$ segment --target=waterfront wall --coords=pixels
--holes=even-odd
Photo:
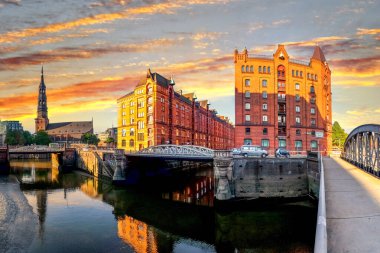
[[[319,181],[318,162],[302,158],[283,159],[253,158],[224,158],[214,160],[215,194],[216,199],[221,200],[225,200],[235,198],[256,199],[261,198],[268,198],[283,197],[287,198],[302,197],[309,195],[317,196],[319,185]]]
[[[112,168],[106,164],[104,157],[108,156],[107,155],[100,151],[95,151],[91,150],[89,151],[77,150],[77,168],[83,170],[96,177],[103,177],[112,178],[113,174]]]

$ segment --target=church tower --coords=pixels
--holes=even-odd
[[[46,87],[44,82],[43,67],[42,65],[41,74],[41,81],[39,85],[38,105],[37,112],[37,117],[35,120],[35,129],[36,133],[41,130],[46,130],[48,123],[49,125],[48,112],[47,106]]]

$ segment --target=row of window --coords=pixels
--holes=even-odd
[[[242,65],[241,68],[241,72],[246,72],[250,73],[249,72],[253,73],[254,71],[254,67],[253,65],[247,66],[249,65]],[[271,71],[270,66],[259,66],[258,68],[258,72],[261,73],[266,73],[270,74]]]
[[[292,76],[295,77],[303,77],[303,71],[293,70],[292,71]]]
[[[251,103],[246,102],[245,104],[245,108],[246,110],[250,110],[251,108]],[[262,105],[262,109],[264,110],[268,110],[268,105],[267,103],[263,103]],[[295,107],[295,112],[300,113],[301,111],[301,107],[297,105]],[[314,113],[316,112],[314,107],[310,108],[310,110],[311,115],[312,114],[316,114]],[[285,112],[285,110],[282,111]]]
[[[278,93],[278,99],[282,100],[286,100],[286,94],[282,93]],[[249,91],[245,91],[245,98],[251,98],[251,92]],[[262,98],[267,99],[268,97],[268,93],[265,91],[263,91],[262,94]],[[301,95],[297,94],[295,96],[295,101],[298,102],[300,101],[300,96]],[[310,99],[310,103],[315,104],[316,99],[313,97],[311,98]],[[313,86],[311,86],[311,88],[310,93],[314,93],[314,91],[315,91]]]
[[[270,147],[270,143],[269,139],[262,139],[261,142],[261,146],[265,148],[266,148]],[[303,147],[303,143],[302,140],[296,140],[295,143],[295,147],[296,149],[300,149]],[[318,144],[317,141],[313,140],[310,143],[310,148],[313,149],[317,149]],[[284,148],[286,147],[286,140],[282,139],[279,139],[279,147]],[[244,144],[247,145],[252,145],[252,139],[248,138],[247,138],[245,139],[244,140]]]
[[[298,125],[302,124],[301,123],[301,118],[300,116],[296,116],[295,119],[295,123]],[[285,123],[285,116],[278,116],[278,122],[281,123]],[[262,118],[262,123],[268,123],[268,117],[267,115],[263,115]],[[246,122],[250,122],[251,120],[251,115],[247,114],[245,116],[245,120]],[[311,126],[315,126],[316,124],[316,120],[315,118],[311,118],[310,121]]]
[[[307,74],[307,78],[311,80],[318,81],[318,78],[316,74],[308,73]]]

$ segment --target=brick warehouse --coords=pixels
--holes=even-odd
[[[321,48],[316,46],[309,62],[304,62],[290,58],[283,45],[279,45],[273,56],[252,55],[245,49],[240,53],[236,49],[234,53],[235,78],[235,146],[246,144],[259,145],[266,149],[272,154],[276,148],[281,147],[294,151],[320,150],[326,153],[331,149],[332,122],[331,105],[331,72]]]
[[[214,149],[229,149],[233,147],[234,143],[234,128],[227,118],[222,116],[217,115],[217,111],[209,109],[209,104],[207,100],[197,101],[194,93],[184,94],[174,91],[175,83],[173,79],[168,79],[157,73],[153,73],[148,69],[146,76],[139,82],[133,91],[122,97],[117,100],[118,108],[118,147],[127,151],[137,151],[147,147],[162,144],[174,144],[178,145],[189,144],[207,147]]]

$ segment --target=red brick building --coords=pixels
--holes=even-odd
[[[276,148],[282,147],[292,151],[323,150],[328,152],[331,148],[332,121],[331,108],[331,72],[321,48],[317,46],[309,62],[304,62],[290,58],[283,45],[279,45],[277,51],[271,56],[251,55],[246,49],[240,53],[236,50],[234,55],[235,73],[235,146],[246,144],[259,145],[273,153]]]
[[[151,146],[162,144],[171,144],[182,145],[186,144],[197,145],[207,147],[214,149],[229,149],[233,147],[234,141],[234,127],[226,117],[219,116],[215,110],[210,110],[208,100],[198,101],[193,93],[183,94],[174,90],[175,84],[174,80],[166,78],[157,73],[153,73],[148,69],[146,76],[140,81],[132,92],[118,99],[118,147],[130,151],[136,151]]]

